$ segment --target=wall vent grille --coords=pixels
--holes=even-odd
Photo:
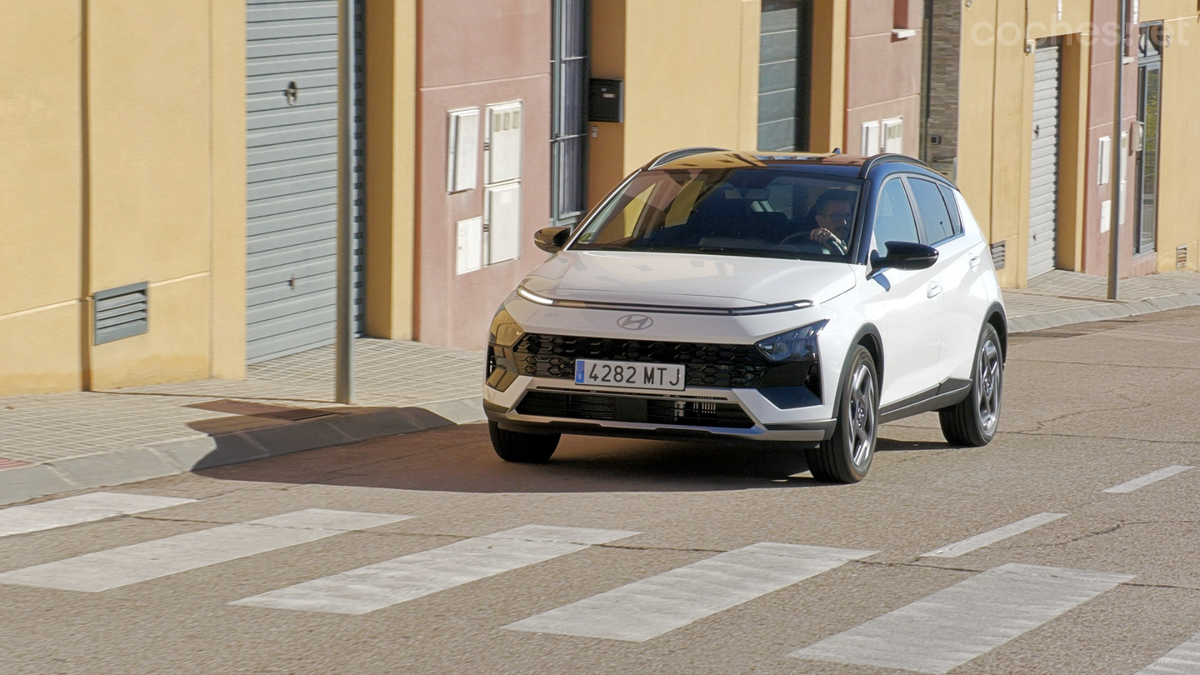
[[[1184,245],[1176,248],[1176,263],[1175,265],[1176,269],[1182,269],[1188,267],[1189,257],[1189,245]]]
[[[1001,241],[991,245],[990,249],[994,268],[998,270],[1004,268],[1006,263],[1006,241]]]
[[[148,283],[143,282],[98,292],[93,295],[94,319],[94,345],[98,345],[148,332]]]

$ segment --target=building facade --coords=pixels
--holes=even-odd
[[[355,0],[353,87],[356,315],[360,334],[471,349],[482,347],[492,312],[514,285],[546,256],[532,245],[533,232],[550,224],[575,224],[631,171],[663,151],[685,146],[919,156],[959,183],[991,240],[1004,285],[1018,288],[1049,268],[1103,274],[1107,266],[1111,161],[1126,166],[1121,262],[1123,275],[1196,268],[1200,205],[1194,164],[1200,148],[1200,32],[1192,0],[1133,0],[1125,68],[1126,104],[1118,134],[1111,123],[1114,50],[1104,46],[1105,19],[1117,13],[1112,0]],[[246,366],[330,343],[335,323],[338,69],[337,0],[0,0],[0,140],[0,380],[0,395],[114,388],[169,381],[243,377]]]

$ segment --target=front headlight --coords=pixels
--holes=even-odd
[[[818,322],[759,341],[755,345],[763,355],[774,362],[803,361],[815,360],[818,355],[818,347],[817,340],[820,332],[829,321],[823,320]]]
[[[512,347],[523,336],[523,331],[520,326],[509,314],[505,309],[501,309],[494,317],[490,330],[490,342],[501,347]]]

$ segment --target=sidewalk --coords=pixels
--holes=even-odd
[[[249,367],[246,381],[214,380],[96,392],[0,397],[0,504],[14,503],[45,494],[118,484],[277,455],[451,425],[483,421],[480,398],[484,354],[408,342],[362,339],[356,341],[357,405],[350,407],[333,404],[334,348],[326,347]],[[1118,318],[1200,304],[1200,273],[1170,273],[1121,281],[1121,301],[1105,301],[1105,279],[1055,270],[1032,280],[1030,288],[1004,291],[1011,332],[1024,332],[1075,323]]]

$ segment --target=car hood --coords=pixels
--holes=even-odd
[[[695,254],[610,251],[563,251],[536,269],[523,283],[526,289],[549,299],[628,304],[662,305],[693,308],[742,308],[807,300],[819,304],[848,291],[856,285],[853,267],[844,263]]]

